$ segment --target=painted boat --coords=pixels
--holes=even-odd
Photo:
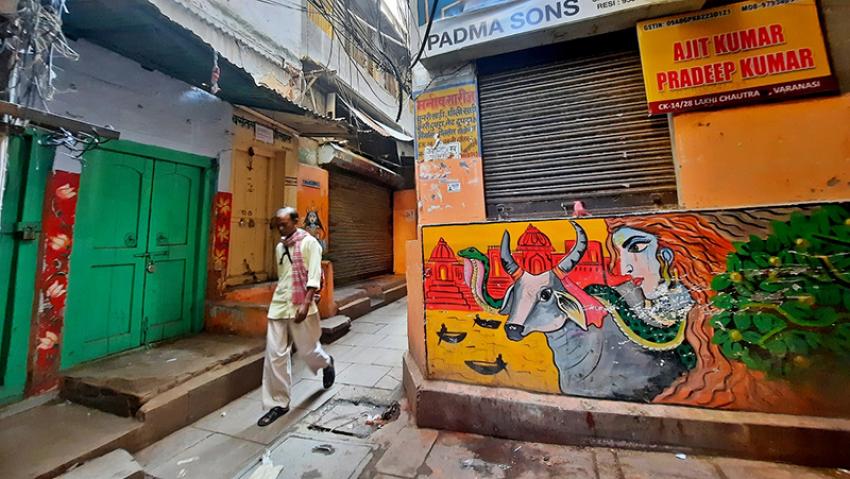
[[[497,329],[501,325],[501,321],[497,320],[490,320],[481,318],[477,313],[474,320],[475,324],[483,328],[492,329]]]
[[[478,373],[484,375],[494,375],[506,369],[507,364],[503,359],[501,354],[499,354],[494,362],[485,361],[477,361],[469,360],[464,362],[469,368]]]
[[[458,332],[448,331],[446,325],[442,323],[441,329],[437,333],[438,339],[439,337],[438,344],[444,341],[448,343],[456,344],[461,342],[466,338],[467,334],[466,332]]]

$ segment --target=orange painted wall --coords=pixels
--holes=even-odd
[[[329,195],[328,170],[299,163],[298,171],[297,202],[297,209],[302,220],[302,227],[318,239],[326,250],[328,246],[328,233]],[[308,213],[317,213],[319,220],[318,224],[313,221],[308,226],[306,222]]]
[[[393,201],[393,229],[394,257],[394,274],[404,274],[406,270],[406,244],[408,240],[413,240],[417,239],[417,199],[415,190],[404,190],[394,192]]]
[[[406,275],[408,298],[407,322],[408,330],[408,350],[422,372],[426,372],[424,292],[422,279],[423,277],[422,244],[418,239],[405,242],[408,269]]]
[[[850,199],[850,93],[840,96],[799,100],[780,103],[677,115],[673,119],[674,141],[679,183],[679,201],[683,208],[733,207]]]

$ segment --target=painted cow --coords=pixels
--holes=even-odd
[[[635,400],[651,400],[684,371],[684,367],[673,356],[672,352],[650,351],[627,339],[600,301],[587,293],[567,277],[568,273],[577,265],[587,248],[588,242],[586,234],[579,224],[571,222],[576,232],[576,241],[573,247],[552,270],[536,275],[523,271],[510,251],[510,234],[505,230],[500,247],[500,259],[504,270],[514,278],[514,283],[506,293],[500,313],[509,316],[504,327],[507,337],[513,341],[519,341],[533,332],[541,332],[545,334],[559,373],[559,385],[563,394]]]

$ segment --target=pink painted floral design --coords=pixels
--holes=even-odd
[[[57,234],[49,238],[49,247],[55,251],[59,251],[66,248],[70,242],[69,237],[65,234]]]
[[[42,337],[38,338],[38,344],[35,349],[42,350],[48,350],[53,348],[57,344],[59,340],[58,335],[51,331],[47,331]]]
[[[76,189],[69,184],[65,183],[57,188],[55,192],[57,198],[63,200],[67,200],[77,195]]]
[[[56,280],[50,285],[46,291],[46,294],[49,298],[54,299],[65,295],[66,289],[64,285],[58,280]]]

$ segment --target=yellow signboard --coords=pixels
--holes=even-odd
[[[648,105],[651,114],[664,114],[800,95],[836,89],[837,85],[832,75],[821,29],[815,0],[757,0],[739,3],[698,12],[640,22],[637,27]]]

